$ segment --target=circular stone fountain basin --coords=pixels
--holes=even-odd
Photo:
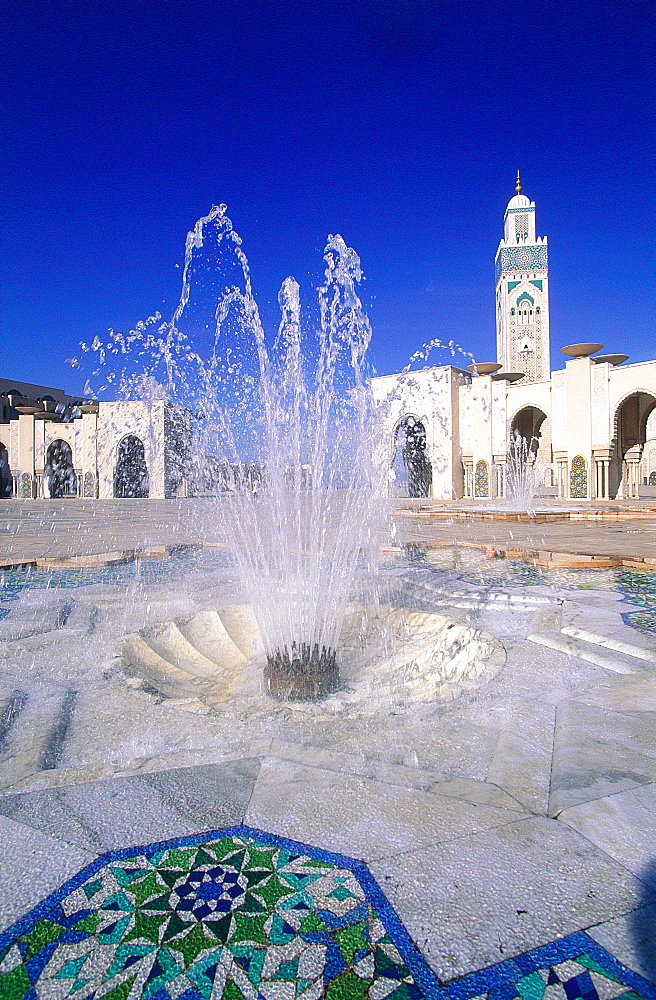
[[[394,606],[350,606],[342,630],[338,652],[341,688],[321,703],[330,710],[338,711],[350,708],[370,712],[394,703],[448,701],[465,691],[485,683],[497,674],[507,659],[503,644],[490,633],[456,622],[446,616]],[[192,709],[224,710],[229,705],[268,699],[264,667],[266,660],[256,620],[250,605],[233,605],[217,610],[205,610],[185,620],[164,622],[125,636],[122,649],[123,670],[133,681]]]

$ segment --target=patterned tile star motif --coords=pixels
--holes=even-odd
[[[582,932],[450,983],[441,984],[424,961],[364,863],[243,827],[103,855],[0,936],[0,997],[4,1000],[196,1000],[366,1000],[513,1000],[656,1000],[656,988],[619,964]]]

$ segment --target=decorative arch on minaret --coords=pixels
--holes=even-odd
[[[499,245],[496,257],[496,297],[497,359],[506,371],[524,372],[527,381],[541,381],[550,377],[550,360],[547,239],[536,235],[535,203],[522,193],[521,177],[518,170],[515,194],[508,203],[504,217],[504,236]]]

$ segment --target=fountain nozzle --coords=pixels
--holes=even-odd
[[[264,671],[268,691],[272,696],[282,700],[316,700],[334,692],[339,686],[339,675],[336,663],[336,650],[322,646],[320,651],[318,644],[292,642],[290,655],[287,645],[271,654],[267,654],[267,665]]]

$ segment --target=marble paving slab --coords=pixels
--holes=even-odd
[[[484,805],[476,805],[449,797],[310,767],[294,762],[270,758],[263,762],[244,820],[249,825],[297,840],[366,860],[394,855],[426,845],[456,838],[516,820],[517,812]]]
[[[80,848],[97,853],[130,844],[145,843],[194,834],[241,823],[260,767],[258,758],[221,765],[210,765],[172,770],[136,777],[124,778],[8,796],[0,798],[0,814]]]
[[[0,930],[6,928],[79,870],[95,859],[96,852],[83,850],[4,816],[0,816],[0,840],[2,847],[0,854]]]
[[[656,672],[632,678],[612,678],[602,684],[598,684],[577,693],[572,700],[592,706],[618,712],[651,712],[656,713]]]
[[[438,977],[448,980],[545,944],[561,936],[626,913],[656,898],[656,893],[648,891],[645,884],[574,831],[551,819],[533,817],[468,836],[370,863],[369,868]]]
[[[568,808],[560,813],[558,819],[572,827],[636,875],[649,883],[656,889],[656,865],[651,864],[656,857],[656,782]]]
[[[656,712],[619,713],[572,701],[565,701],[559,705],[556,720],[549,815],[555,816],[569,807],[656,781]]]
[[[474,804],[488,805],[520,812],[524,811],[519,802],[501,788],[492,783],[466,778],[447,778],[441,772],[419,767],[418,756],[409,753],[406,764],[394,764],[360,755],[346,754],[305,744],[299,744],[281,740],[272,740],[270,755],[310,766],[372,779],[389,784],[413,788],[470,802]]]
[[[541,815],[546,814],[548,805],[551,773],[555,708],[536,699],[527,699],[519,702],[511,708],[505,719],[487,777],[488,781],[501,787],[528,811]]]
[[[0,790],[0,796],[28,792],[39,791],[50,788],[91,783],[111,779],[209,765],[221,765],[240,760],[268,756],[271,751],[272,739],[239,742],[232,746],[225,744],[191,750],[186,749],[97,764],[81,765],[77,767],[60,767],[46,771],[39,771],[16,783],[6,790]]]

